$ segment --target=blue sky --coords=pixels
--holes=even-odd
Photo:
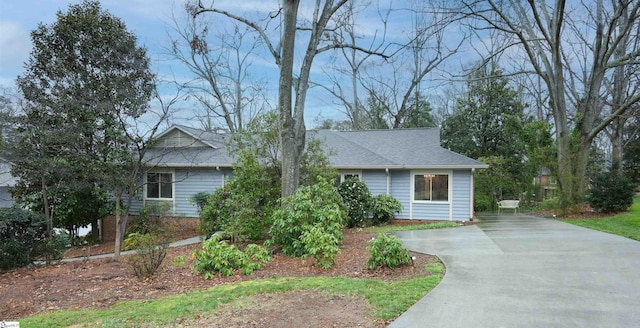
[[[102,0],[101,4],[103,8],[122,20],[130,31],[137,35],[140,44],[146,47],[153,63],[152,71],[166,79],[188,80],[191,76],[181,64],[167,59],[165,48],[169,45],[167,33],[172,23],[172,15],[183,15],[184,0]],[[66,11],[70,3],[77,3],[81,1],[55,0],[30,0],[4,1],[0,1],[0,86],[13,86],[15,78],[22,73],[24,62],[28,59],[31,46],[30,33],[40,23],[50,24],[55,22],[57,10]],[[345,119],[325,91],[310,90],[305,113],[308,124],[319,115],[328,118]],[[263,16],[277,8],[277,1],[245,0],[216,0],[215,4],[234,12],[250,11]],[[277,72],[274,68],[273,61],[268,55],[263,55],[264,60],[253,65],[260,76],[267,81],[271,96],[275,99],[275,90],[277,86]],[[379,20],[374,10],[360,15],[358,24],[362,35],[372,35],[379,27]],[[408,20],[406,13],[397,12],[387,33],[392,37],[406,34]],[[313,79],[321,78],[321,68],[326,66],[326,56],[318,56],[315,62]],[[181,112],[175,115],[172,123],[189,124],[189,108],[183,108]],[[301,7],[302,14],[310,14],[309,6],[304,4],[312,2],[304,1]],[[224,23],[226,19],[221,16],[215,16],[216,22]],[[404,3],[396,0],[395,5]]]

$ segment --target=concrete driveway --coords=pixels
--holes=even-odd
[[[446,264],[447,272],[441,284],[392,323],[389,327],[640,327],[640,242],[551,220],[528,216],[503,214],[482,216],[480,224],[458,228],[403,232],[397,234],[408,248],[414,251],[438,255]]]

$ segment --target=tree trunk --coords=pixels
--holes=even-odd
[[[124,236],[124,231],[126,228],[126,216],[123,218],[121,214],[121,205],[123,193],[118,191],[115,202],[115,217],[116,223],[115,240],[114,255],[113,259],[120,262],[121,256],[120,254]]]
[[[287,197],[294,194],[299,184],[299,163],[300,159],[296,147],[296,135],[295,126],[297,125],[293,118],[292,112],[293,90],[293,71],[297,16],[299,0],[284,0],[282,6],[283,19],[282,48],[280,66],[279,93],[279,103],[280,123],[281,129],[280,133],[282,146],[282,176],[281,197]]]

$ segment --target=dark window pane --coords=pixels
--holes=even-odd
[[[160,188],[161,198],[171,198],[173,197],[172,188],[172,174],[168,173],[166,173],[160,175],[161,181]]]
[[[435,175],[432,179],[433,188],[432,191],[432,201],[448,201],[448,175]]]
[[[147,198],[158,198],[159,196],[159,187],[158,178],[159,178],[157,173],[148,173],[147,176]]]
[[[415,180],[414,185],[414,200],[430,200],[430,175],[415,175],[414,180]]]

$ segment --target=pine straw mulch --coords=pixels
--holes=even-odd
[[[365,249],[374,234],[365,232],[361,229],[345,229],[341,252],[334,267],[328,270],[314,267],[311,260],[303,262],[298,258],[291,258],[279,253],[272,256],[272,260],[261,269],[248,276],[237,273],[230,277],[217,275],[207,281],[200,275],[193,275],[191,254],[201,246],[198,244],[169,249],[158,275],[145,280],[136,279],[126,260],[116,262],[110,258],[86,260],[57,264],[49,266],[17,269],[0,274],[0,320],[14,320],[43,312],[90,307],[107,308],[120,301],[147,299],[205,289],[216,286],[254,279],[273,277],[307,277],[318,276],[368,278],[392,281],[429,275],[425,264],[438,259],[430,255],[411,253],[416,258],[414,264],[393,270],[387,269],[367,270],[364,264],[370,253]],[[342,326],[361,325],[359,319],[368,320],[373,327],[386,324],[373,321],[366,316],[361,318],[363,304],[348,299],[334,308],[336,321],[330,320],[331,312],[326,319],[320,319],[319,314],[327,311],[326,304],[329,300],[324,297],[301,294],[296,296],[302,300],[305,308],[315,309],[299,322],[310,324],[315,321],[321,326]],[[95,254],[102,251],[112,251],[112,244],[93,246],[90,253]],[[178,256],[184,256],[186,264],[181,266],[171,265]],[[279,324],[271,319],[251,326],[271,326]],[[423,222],[396,220],[393,224],[399,225],[414,224]],[[298,316],[303,310],[292,305],[290,311]],[[86,252],[80,248],[68,253],[75,256]],[[345,318],[338,313],[355,314],[355,318]],[[348,306],[353,303],[354,311],[350,312]],[[273,299],[277,303],[282,303],[283,299]]]

